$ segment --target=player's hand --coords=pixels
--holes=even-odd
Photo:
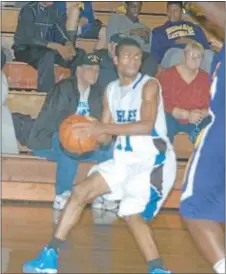
[[[110,135],[101,135],[97,137],[97,141],[99,145],[105,145],[109,143],[110,143],[110,142],[112,138],[112,136]]]
[[[203,119],[203,114],[202,110],[196,109],[191,111],[190,111],[188,120],[189,120],[190,123],[195,124],[199,124]]]
[[[96,123],[96,122],[94,123],[90,123],[89,122],[88,127],[85,128],[85,132],[86,131],[88,135],[93,136],[98,136],[103,135],[103,124],[99,123],[100,122]]]
[[[96,119],[92,117],[86,117],[91,121],[89,122],[85,122],[77,123],[74,125],[72,126],[76,129],[79,129],[85,134],[89,136],[99,136],[103,134],[103,124],[102,124]]]

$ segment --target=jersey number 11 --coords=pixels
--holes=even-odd
[[[129,151],[133,151],[130,141],[130,136],[126,136],[125,138],[121,137],[120,138],[120,142],[117,146],[118,151],[119,150],[123,150],[127,152]],[[123,139],[123,141],[125,140],[125,143],[124,145],[122,141]]]

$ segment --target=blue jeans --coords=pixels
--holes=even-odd
[[[56,195],[62,194],[65,191],[72,191],[73,183],[77,172],[79,161],[87,162],[91,162],[96,161],[94,162],[100,163],[108,160],[113,158],[113,152],[114,144],[112,143],[106,146],[104,146],[97,150],[93,152],[82,155],[71,154],[65,151],[61,146],[59,140],[57,132],[52,138],[52,148],[44,150],[33,150],[33,154],[37,156],[57,163],[56,178],[55,191],[56,189]]]
[[[195,143],[197,137],[200,131],[208,125],[211,121],[211,116],[208,116],[205,118],[203,120],[199,125],[189,123],[187,124],[183,124],[181,123],[172,116],[171,114],[167,113],[166,114],[166,119],[168,134],[170,140],[172,144],[174,140],[174,138],[177,134],[181,132],[186,133],[188,134],[190,139],[192,143]]]

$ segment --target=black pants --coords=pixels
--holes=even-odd
[[[60,66],[71,69],[73,75],[76,67],[76,61],[84,51],[79,49],[79,51],[75,58],[69,61],[64,60],[56,51],[42,47],[33,46],[35,47],[28,47],[22,51],[14,51],[16,61],[24,62],[27,63],[33,67],[38,71],[38,92],[49,92],[53,87],[55,83],[55,79],[54,64],[60,65]]]

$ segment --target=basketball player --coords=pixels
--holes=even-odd
[[[189,162],[185,176],[185,180],[181,200],[180,212],[183,217],[194,240],[204,256],[211,264],[216,273],[225,273],[225,257],[224,234],[220,223],[225,223],[225,51],[219,56],[219,62],[214,73],[215,77],[212,84],[211,91],[211,95],[212,99],[210,105],[212,120],[211,124],[206,127],[199,137],[194,151]],[[204,2],[195,2],[202,7],[204,13],[209,19],[218,24],[219,27],[224,27],[225,10],[223,6],[226,3]]]
[[[109,141],[112,135],[117,135],[113,159],[102,163],[91,169],[88,177],[76,187],[64,211],[60,222],[54,236],[47,246],[43,249],[38,257],[24,264],[23,269],[24,273],[56,273],[58,266],[58,253],[73,226],[77,224],[86,205],[100,195],[109,200],[121,200],[118,215],[125,220],[148,264],[149,273],[171,273],[164,268],[151,230],[145,221],[153,219],[159,211],[170,191],[174,183],[176,171],[176,157],[167,135],[161,90],[160,86],[156,79],[139,73],[142,60],[142,51],[140,46],[134,39],[126,38],[120,41],[116,48],[116,55],[114,59],[118,71],[119,79],[109,84],[105,92],[103,117],[101,122],[85,123],[75,126],[83,129],[88,134],[99,136],[99,142],[103,144]]]

